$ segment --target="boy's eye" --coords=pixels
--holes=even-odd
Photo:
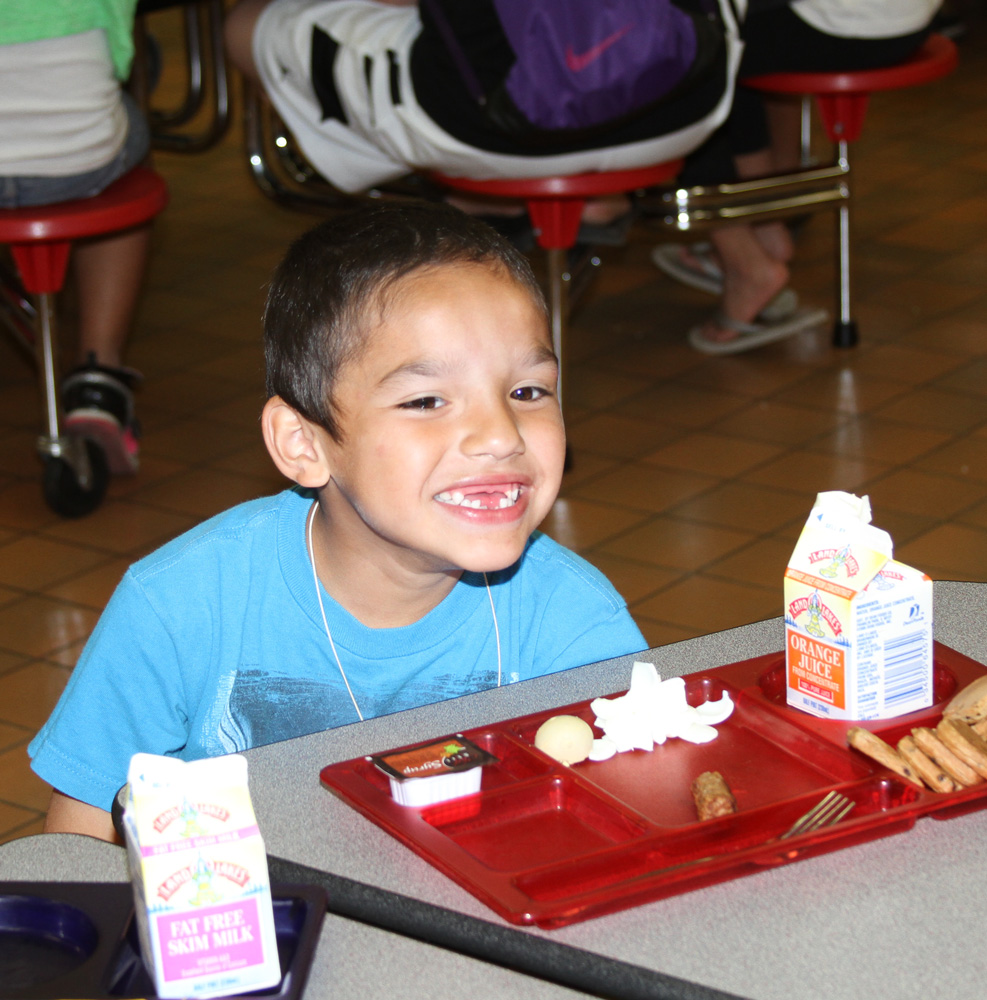
[[[511,399],[523,402],[535,401],[550,395],[549,390],[536,386],[523,386],[512,391],[510,395]]]
[[[438,397],[432,396],[425,396],[399,404],[399,408],[407,410],[420,411],[432,410],[444,405],[444,401]]]

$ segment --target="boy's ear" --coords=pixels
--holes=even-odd
[[[328,483],[331,473],[330,464],[324,446],[326,431],[309,420],[278,396],[269,398],[263,409],[261,419],[263,438],[270,456],[281,473],[303,487],[319,489]]]

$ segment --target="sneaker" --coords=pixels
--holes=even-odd
[[[64,427],[67,432],[92,440],[103,449],[111,474],[134,474],[139,466],[139,426],[135,416],[133,390],[141,377],[136,371],[99,365],[91,354],[88,362],[66,375],[62,382],[62,397],[65,416]]]

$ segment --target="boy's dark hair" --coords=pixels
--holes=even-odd
[[[385,304],[387,291],[400,279],[420,268],[461,264],[480,264],[503,269],[509,277],[527,289],[541,309],[547,312],[542,292],[526,258],[488,225],[453,208],[426,202],[369,202],[320,224],[293,243],[272,278],[263,319],[268,396],[278,395],[301,414],[324,428],[338,442],[343,436],[333,408],[333,390],[342,365],[357,354]]]

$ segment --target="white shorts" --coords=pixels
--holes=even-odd
[[[345,192],[363,191],[422,169],[478,179],[527,178],[637,168],[679,158],[696,149],[725,120],[732,102],[734,84],[742,48],[728,3],[720,2],[728,27],[728,83],[718,105],[703,118],[678,131],[639,142],[550,156],[519,156],[485,151],[462,143],[437,126],[416,102],[410,74],[410,50],[421,29],[417,7],[396,7],[367,0],[274,0],[262,13],[253,34],[253,54],[267,95],[313,166],[336,187]],[[312,83],[311,56],[313,27],[318,27],[338,44],[333,71],[336,91],[347,120],[325,119]],[[399,102],[392,100],[392,73],[396,73]]]

